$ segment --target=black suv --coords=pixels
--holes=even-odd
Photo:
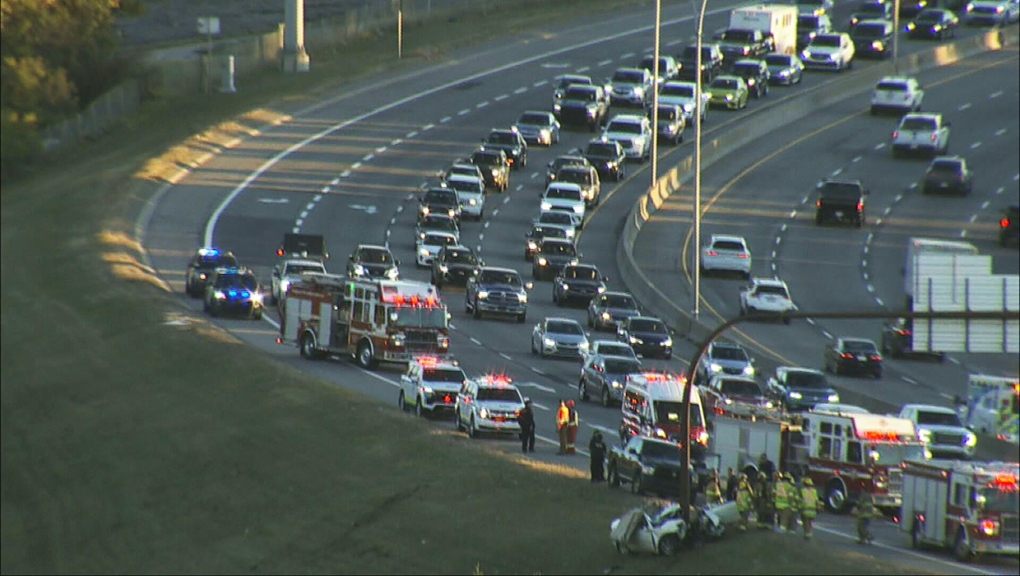
[[[892,56],[893,37],[895,32],[893,23],[886,20],[862,20],[849,32],[855,47],[855,55],[861,57],[886,58]]]
[[[570,165],[577,164],[583,166],[590,166],[587,160],[578,153],[564,155],[558,156],[547,164],[545,183],[546,188],[556,179],[556,175],[560,168]]]
[[[459,221],[461,214],[461,209],[458,195],[455,189],[443,187],[433,187],[426,191],[421,197],[419,201],[418,219],[419,223],[425,217],[433,214],[446,215]]]
[[[466,281],[465,311],[477,319],[484,314],[497,314],[514,316],[519,324],[526,320],[528,298],[526,290],[532,289],[532,284],[523,282],[519,273],[515,270],[507,268],[483,267]]]
[[[431,281],[437,288],[441,288],[445,285],[466,285],[468,279],[475,274],[479,266],[485,265],[476,256],[470,248],[459,245],[442,247],[432,263]]]
[[[263,310],[263,297],[257,280],[252,271],[244,268],[219,268],[211,273],[205,288],[204,311],[213,316],[219,316],[225,314],[243,315],[249,318],[257,320],[262,318]]]
[[[601,139],[597,139],[588,143],[584,150],[583,155],[591,165],[595,167],[600,177],[607,179],[612,178],[617,181],[621,181],[625,176],[625,164],[626,158],[624,150],[618,142]]]
[[[608,115],[610,104],[610,98],[603,87],[592,85],[575,85],[569,87],[560,101],[554,104],[554,113],[563,125],[582,124],[586,126],[593,132],[608,121]]]
[[[597,170],[589,165],[575,165],[562,166],[556,174],[554,179],[556,182],[573,183],[581,187],[584,198],[587,206],[591,207],[599,203],[601,188],[599,176]]]
[[[703,43],[701,69],[704,83],[709,83],[722,71],[723,55],[718,44]],[[697,45],[687,45],[678,58],[680,67],[678,79],[693,82],[697,80],[696,70],[697,66]]]
[[[748,88],[748,92],[756,98],[760,98],[768,94],[768,89],[770,73],[765,62],[761,60],[743,59],[736,62],[731,69],[730,74],[743,78]]]
[[[230,252],[212,248],[200,248],[193,257],[187,266],[185,284],[186,293],[194,298],[204,295],[206,284],[215,269],[222,267],[231,268],[239,266],[236,257]]]
[[[1014,243],[1020,246],[1020,205],[1012,205],[1003,210],[1003,215],[999,222],[999,228],[998,241],[1001,246],[1006,246],[1010,243]]]
[[[816,203],[815,223],[820,226],[828,221],[851,222],[858,228],[862,227],[866,221],[865,204],[865,197],[870,193],[860,181],[840,180],[829,180],[820,181],[817,186],[818,196]]]
[[[539,244],[533,256],[532,267],[532,277],[537,280],[548,279],[554,277],[565,266],[577,263],[580,257],[573,242],[565,239],[544,238]]]
[[[718,40],[724,60],[733,61],[743,58],[759,58],[772,51],[772,38],[761,31],[752,29],[730,28],[717,33],[714,38]]]
[[[563,226],[540,224],[535,224],[529,232],[525,234],[525,243],[524,257],[526,261],[531,261],[541,242],[546,238],[553,238],[567,240],[571,240],[568,237],[567,228]]]
[[[510,164],[505,152],[499,149],[488,148],[484,148],[474,152],[470,158],[470,162],[479,167],[483,175],[486,186],[495,189],[500,192],[505,192],[509,184],[509,176]]]
[[[562,306],[572,300],[582,300],[587,305],[592,298],[606,291],[606,283],[609,279],[601,274],[595,265],[584,264],[566,265],[555,278],[553,284],[553,301],[558,306]]]
[[[492,129],[483,143],[483,147],[489,149],[498,149],[503,151],[506,155],[512,169],[518,170],[527,166],[528,147],[524,138],[516,128],[509,129]]]

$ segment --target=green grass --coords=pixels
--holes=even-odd
[[[393,39],[380,35],[351,45],[343,61],[317,57],[312,74],[248,78],[241,94],[150,103],[139,114],[102,140],[61,152],[29,179],[5,184],[0,199],[0,330],[0,418],[2,422],[0,560],[2,572],[240,572],[471,573],[478,567],[485,573],[819,573],[819,565],[836,572],[895,573],[895,568],[833,553],[800,552],[803,562],[790,560],[801,546],[772,539],[772,535],[749,536],[713,545],[713,554],[688,554],[678,559],[620,558],[608,543],[608,521],[635,503],[631,497],[583,482],[574,470],[530,464],[403,416],[394,409],[273,362],[185,310],[144,263],[134,235],[134,214],[173,167],[203,147],[181,143],[196,133],[213,142],[250,128],[341,83],[396,64],[378,49]],[[527,17],[501,18],[501,29],[511,33],[534,21],[550,22],[568,17],[571,3],[533,3]],[[485,30],[484,24],[464,20],[437,27],[438,36],[465,38],[468,29]],[[621,6],[621,0],[588,0],[602,9]],[[428,55],[446,50],[436,39]]]

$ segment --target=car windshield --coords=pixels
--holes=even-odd
[[[991,512],[998,512],[1016,515],[1020,509],[1020,498],[1018,494],[1015,484],[1011,487],[1005,487],[1001,489],[984,487],[978,490],[977,496],[979,507],[983,510]]]
[[[893,444],[875,444],[869,446],[869,454],[873,454],[873,459],[875,463],[883,466],[897,466],[908,460],[915,461],[925,461],[924,449],[923,446],[917,445]]]
[[[655,459],[673,460],[680,461],[680,451],[678,446],[671,443],[662,442],[644,441],[642,445],[641,455],[648,458]]]
[[[546,199],[559,199],[581,201],[581,190],[576,189],[554,187],[546,191]]]
[[[504,271],[487,270],[483,270],[480,275],[479,282],[483,284],[500,284],[514,286],[521,286],[522,282],[520,277],[517,273]]]
[[[633,352],[629,346],[625,344],[612,343],[608,342],[603,342],[597,347],[598,354],[607,355],[632,356]]]
[[[616,358],[607,358],[605,361],[605,372],[612,374],[626,374],[635,373],[640,371],[640,363],[637,361],[632,359]]]
[[[589,102],[594,102],[597,97],[597,92],[593,87],[581,85],[571,85],[564,94],[564,100],[573,100]]]
[[[535,239],[554,238],[567,238],[567,233],[565,229],[557,227],[549,227],[539,226],[532,229],[531,238]],[[566,213],[561,213],[566,216],[568,221],[570,219],[570,215]]]
[[[678,117],[677,109],[674,107],[658,107],[658,121],[672,121],[677,119]]]
[[[566,156],[567,157],[561,156],[554,159],[550,167],[551,172],[555,173],[562,167],[574,164],[584,165],[585,161],[582,157]]]
[[[559,171],[557,174],[557,181],[570,183],[574,183],[586,185],[592,184],[591,170],[564,169]]]
[[[617,294],[610,294],[602,297],[601,304],[604,307],[610,308],[631,309],[631,310],[636,309],[635,301],[629,295]]]
[[[681,415],[683,414],[682,407],[682,403],[677,401],[655,401],[653,404],[657,423],[681,424],[682,420]],[[698,404],[691,404],[692,409],[690,411],[692,417],[690,423],[691,427],[699,427],[703,426],[700,409],[695,408]]]
[[[756,292],[759,296],[768,295],[779,296],[783,298],[788,298],[787,290],[783,286],[777,285],[758,285]]]
[[[362,249],[359,254],[359,262],[378,264],[389,264],[393,262],[393,257],[389,251],[382,249]]]
[[[477,263],[477,260],[473,253],[467,250],[448,250],[446,253],[446,261],[449,263],[466,264],[473,265]]]
[[[435,382],[462,382],[465,378],[464,372],[458,369],[428,368],[424,369],[422,379],[426,381]]]
[[[196,265],[199,267],[204,268],[227,267],[238,267],[238,260],[231,254],[225,254],[220,253],[216,254],[199,255]]]
[[[501,157],[497,154],[481,151],[474,153],[471,158],[472,163],[483,166],[492,166],[501,163]]]
[[[727,379],[722,381],[720,385],[720,391],[726,395],[751,396],[761,396],[762,392],[760,387],[757,383],[741,380],[731,380]]]
[[[642,84],[644,77],[642,73],[643,72],[630,70],[620,70],[615,72],[611,80],[612,83],[629,84]]]
[[[456,231],[457,227],[456,221],[450,217],[437,215],[429,215],[422,220],[421,229],[434,229]]]
[[[697,87],[684,85],[667,84],[660,92],[660,96],[672,96],[693,98],[696,88]]]
[[[492,132],[489,136],[487,142],[491,144],[510,145],[515,145],[519,143],[518,140],[517,135],[511,132]]]
[[[652,333],[656,333],[663,334],[667,332],[665,325],[661,321],[646,319],[633,319],[630,323],[630,330],[635,332]]]
[[[814,47],[840,47],[840,37],[836,35],[819,35],[814,38],[810,44]]]
[[[797,26],[798,30],[815,30],[819,28],[819,17],[815,16],[799,16],[798,19]]]
[[[878,353],[875,344],[869,341],[859,340],[843,340],[843,350],[849,353],[866,353],[864,354]]]
[[[575,322],[561,321],[549,321],[546,325],[546,333],[572,335],[583,335],[583,331],[580,326],[580,325]]]
[[[447,317],[446,310],[441,307],[423,307],[398,306],[390,308],[390,316],[392,323],[396,327],[447,328]],[[394,316],[397,318],[393,321]]]
[[[876,23],[861,23],[855,27],[852,33],[854,37],[858,38],[867,39],[881,38],[885,36],[886,32],[886,28],[884,24]]]
[[[838,198],[855,199],[861,197],[861,188],[857,185],[852,183],[826,182],[820,190],[822,196],[833,198]]]
[[[598,271],[594,268],[582,267],[567,267],[564,272],[564,277],[567,279],[584,280],[595,280],[599,279]]]
[[[563,76],[558,79],[557,88],[566,89],[573,85],[591,85],[591,79],[586,77],[570,76]]]
[[[571,243],[556,242],[554,243],[543,243],[541,250],[543,254],[550,255],[574,255],[575,251],[574,247]]]
[[[791,371],[786,374],[786,384],[791,387],[802,388],[823,388],[827,387],[826,379],[824,375],[816,372]]]
[[[711,355],[713,359],[722,360],[742,361],[745,362],[749,360],[746,353],[742,348],[726,346],[720,346],[718,347],[714,347]]]
[[[558,211],[548,211],[542,213],[539,219],[540,222],[552,224],[571,225],[573,221],[570,213]]]
[[[642,124],[638,122],[622,121],[617,121],[615,120],[610,122],[606,128],[606,132],[618,132],[636,134],[642,134]]]
[[[757,75],[759,71],[759,68],[757,64],[747,63],[737,63],[732,67],[732,72],[743,77],[752,77]]]
[[[447,245],[453,245],[457,243],[456,238],[449,235],[441,234],[426,234],[426,235],[422,242],[423,244],[444,246]]]
[[[918,411],[917,420],[918,425],[926,424],[931,425],[939,425],[963,427],[962,422],[957,414],[950,412],[932,412]]]
[[[948,173],[955,174],[962,171],[960,163],[955,161],[933,161],[929,170],[936,173]]]
[[[752,42],[754,39],[754,35],[752,31],[748,30],[732,29],[724,32],[721,36],[721,40],[730,43],[739,43]]]
[[[215,288],[226,289],[238,289],[242,290],[255,291],[259,285],[253,275],[247,274],[225,274],[219,276],[215,284]]]
[[[478,389],[477,399],[481,401],[495,401],[500,402],[523,403],[520,395],[516,388],[500,387],[486,387]]]
[[[711,83],[710,87],[714,89],[730,90],[734,90],[738,88],[738,83],[735,79],[725,78],[717,78]]]
[[[937,123],[933,118],[912,117],[903,119],[901,123],[900,130],[925,131],[935,131]]]
[[[744,252],[744,246],[741,242],[726,240],[717,240],[712,245],[712,249],[717,250],[729,251]]]
[[[301,274],[305,272],[312,272],[325,273],[325,268],[322,264],[304,263],[289,263],[286,268],[286,273],[289,275]]]
[[[906,83],[901,82],[887,81],[882,81],[877,84],[876,89],[882,91],[904,92],[908,92],[908,87]]]
[[[920,23],[934,23],[939,22],[942,18],[941,12],[931,11],[923,11],[916,17],[916,21]]]
[[[777,54],[769,54],[765,59],[766,65],[771,66],[784,67],[792,65],[792,57],[787,55]]]
[[[585,154],[589,156],[608,158],[617,156],[617,149],[615,144],[598,142],[599,143],[591,143],[586,147]]]
[[[531,125],[546,126],[550,124],[549,117],[543,113],[524,113],[518,120],[518,124],[527,125]]]

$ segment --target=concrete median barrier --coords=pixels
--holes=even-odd
[[[692,154],[682,159],[643,194],[628,213],[616,251],[617,266],[628,289],[648,310],[693,342],[702,342],[714,329],[714,325],[693,318],[684,303],[678,302],[652,283],[637,264],[634,254],[634,244],[645,222],[649,220],[671,195],[693,178],[694,158]],[[869,67],[866,71],[855,71],[826,84],[807,89],[802,93],[770,104],[750,113],[740,125],[719,136],[703,137],[701,167],[703,171],[719,159],[784,126],[812,112],[867,91],[881,78],[895,73],[892,62]],[[899,64],[899,74],[912,74],[922,70],[948,65],[973,55],[1017,44],[1019,35],[1017,26],[1004,29],[996,29],[975,37],[962,40],[901,58]]]

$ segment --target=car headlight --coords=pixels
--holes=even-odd
[[[526,293],[522,292],[517,294],[517,297],[520,303],[527,303],[528,299],[528,297]]]
[[[725,405],[730,405],[733,403],[731,399],[727,397],[723,399]]]
[[[654,430],[654,436],[661,438],[666,438],[666,434],[664,430],[662,428],[656,427]]]
[[[827,399],[829,403],[839,403],[840,401],[840,396],[837,394],[830,394]]]
[[[482,300],[487,299],[488,295],[489,297],[489,292],[486,290],[480,290],[477,294],[477,298]]]
[[[743,368],[743,374],[747,376],[753,376],[755,372],[755,368],[753,366],[749,365]]]
[[[430,212],[431,210],[429,206],[422,206],[420,210],[421,214],[427,216]]]
[[[430,253],[428,249],[424,247],[420,247],[419,250],[419,255],[422,256],[428,256]]]
[[[673,343],[672,338],[666,338],[661,344],[665,347],[672,347]]]
[[[579,214],[579,215],[584,213],[585,208],[583,204],[573,205],[573,211],[575,214]]]
[[[439,271],[443,273],[447,273],[449,270],[448,266],[444,264],[442,264],[438,266]]]
[[[722,367],[720,364],[716,363],[711,363],[709,366],[709,371],[713,373],[717,373],[722,371]]]
[[[692,113],[694,110],[694,104],[692,103],[687,103],[689,104],[684,104],[682,108],[685,113]]]
[[[643,344],[643,340],[633,335],[629,337],[629,340],[631,344]]]
[[[499,170],[495,169],[492,169],[490,172],[492,177],[494,178],[498,177],[499,173]]]
[[[552,339],[544,336],[543,341],[543,345],[547,347],[552,347],[556,345],[556,342]]]
[[[785,69],[781,71],[777,74],[781,77],[787,77],[791,74],[791,70]]]
[[[250,296],[251,301],[256,304],[262,304],[264,299],[263,295],[260,293],[253,292]]]
[[[553,108],[554,112],[556,112],[560,111],[562,106],[561,105],[559,102],[557,102],[553,104]]]
[[[399,273],[398,269],[394,267],[391,268],[390,268],[386,271],[386,275],[389,279],[394,280],[398,277]]]
[[[770,401],[766,401],[765,403],[765,407],[768,409],[770,409],[774,408],[774,406],[772,402]]]
[[[539,135],[542,140],[546,140],[550,138],[551,138],[551,131],[547,129],[541,129],[539,133]]]
[[[552,209],[552,204],[548,202],[544,201],[540,203],[540,209],[543,211],[548,211]]]
[[[655,470],[653,466],[642,464],[641,467],[641,473],[645,475],[649,476],[653,475]]]
[[[290,281],[287,279],[282,279],[280,283],[280,290],[281,292],[285,292],[289,289]]]
[[[356,275],[363,275],[367,272],[363,265],[357,263],[354,267],[354,271]]]
[[[468,202],[469,204],[469,205],[473,206],[477,205],[477,199],[473,198],[470,198]]]
[[[478,416],[483,419],[487,419],[489,416],[489,412],[486,408],[482,407],[484,408],[480,408],[478,412]]]
[[[748,78],[746,82],[746,83],[748,86],[752,86],[755,84],[756,80],[753,78]]]
[[[705,430],[699,430],[697,437],[697,442],[703,446],[707,446],[709,438],[709,433]]]
[[[792,399],[798,400],[803,399],[803,395],[799,392],[795,391],[791,391],[788,395]]]
[[[611,320],[611,314],[608,312],[602,312],[600,316],[603,320],[607,321]]]
[[[589,345],[588,341],[583,341],[579,343],[578,347],[580,351],[585,352],[589,349]]]
[[[528,241],[527,243],[528,249],[533,251],[537,249],[537,243],[533,241]]]
[[[226,298],[226,294],[222,291],[218,290],[214,292],[214,298],[218,300],[222,300]]]
[[[603,285],[601,285],[597,287],[597,293],[599,293],[600,294],[605,292],[607,288]]]
[[[622,383],[618,380],[611,380],[610,384],[612,388],[622,388]]]
[[[406,335],[402,333],[398,333],[391,336],[392,341],[395,346],[400,347],[404,346],[406,342]]]
[[[922,441],[923,443],[928,444],[931,442],[931,438],[932,434],[931,430],[927,429],[919,428],[918,431],[918,436]]]
[[[565,282],[561,282],[561,288],[564,290],[569,290],[569,284]]]
[[[877,41],[872,42],[871,47],[875,50],[880,51],[884,50],[884,44],[880,41],[875,40]]]
[[[544,266],[548,265],[548,263],[547,259],[543,257],[539,257],[538,260],[538,265],[540,266]]]
[[[803,51],[801,56],[805,59],[809,59],[813,56],[812,55],[809,51],[805,50],[806,51]]]
[[[966,434],[965,446],[968,448],[972,448],[976,446],[977,442],[977,436],[973,433],[968,431]]]
[[[570,238],[574,238],[576,231],[572,228],[570,228],[566,230],[566,237]]]
[[[729,102],[733,100],[733,95],[730,94],[726,94],[724,98],[727,102]]]
[[[207,274],[203,273],[199,273],[198,275],[198,279],[203,280],[203,281],[207,279]]]

